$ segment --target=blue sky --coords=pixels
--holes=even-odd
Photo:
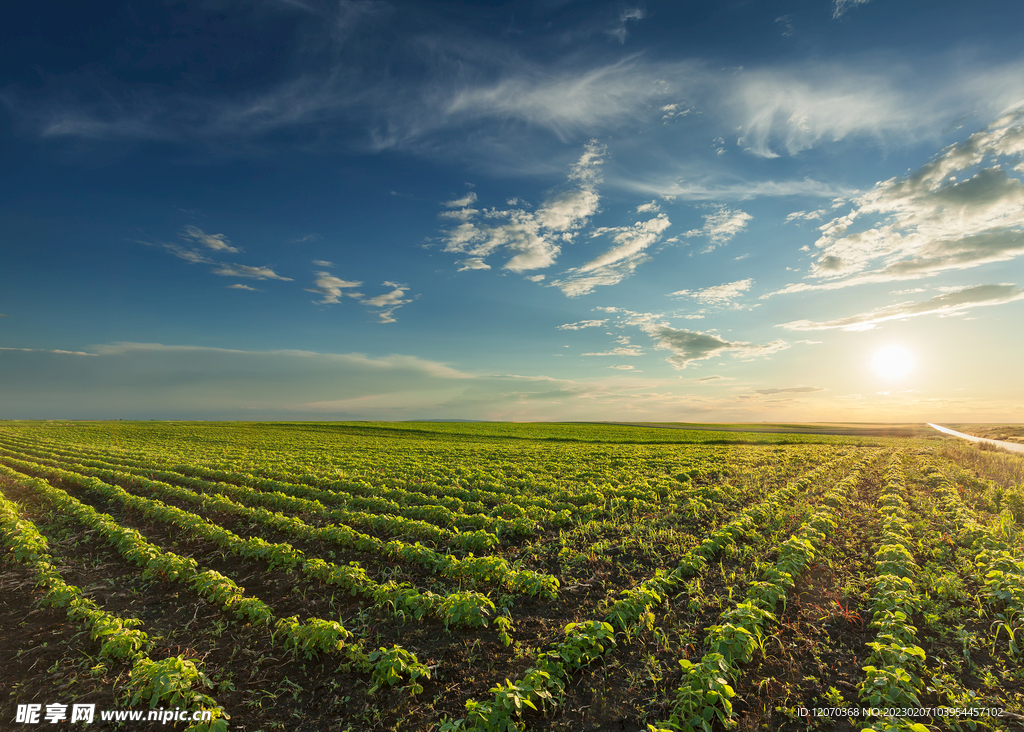
[[[1019,364],[1024,356],[1024,60],[1013,4],[869,0],[595,3],[554,0],[490,3],[279,0],[268,2],[31,4],[5,10],[0,35],[0,418],[665,420],[682,421],[1024,421]]]

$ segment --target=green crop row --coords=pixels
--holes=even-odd
[[[411,519],[472,530],[488,529],[504,535],[527,536],[536,534],[538,520],[557,526],[568,523],[573,504],[553,502],[547,498],[533,498],[513,492],[500,493],[446,486],[417,485],[417,490],[409,491],[401,488],[376,486],[363,480],[342,479],[304,474],[295,475],[276,473],[270,476],[175,463],[170,469],[180,474],[242,485],[260,490],[312,498],[361,510],[398,515]],[[110,462],[119,462],[133,470],[148,471],[164,469],[151,460],[119,457],[95,449],[70,451],[48,444],[45,451],[56,455],[80,458],[83,452]],[[39,443],[8,437],[7,442],[23,449],[40,449]]]
[[[893,458],[884,476],[877,509],[881,522],[881,543],[874,555],[876,568],[871,598],[872,620],[871,627],[877,629],[875,640],[867,644],[872,651],[864,668],[865,677],[858,688],[860,698],[866,706],[881,709],[904,709],[921,707],[919,696],[925,685],[920,676],[925,667],[926,653],[917,643],[916,628],[910,624],[910,617],[922,609],[923,598],[915,582],[918,566],[911,551],[913,542],[907,517],[906,489],[901,457],[898,453]],[[881,718],[865,729],[881,732],[929,732],[926,726],[907,717],[894,716]]]
[[[351,592],[371,598],[376,604],[397,614],[410,614],[417,618],[427,615],[440,617],[447,623],[475,627],[485,624],[496,608],[490,599],[479,593],[467,591],[442,596],[429,592],[418,592],[407,585],[391,582],[379,584],[370,579],[359,565],[341,566],[315,559],[311,560],[288,544],[270,543],[259,537],[245,539],[196,515],[162,502],[133,495],[122,488],[91,477],[57,468],[49,468],[8,458],[9,462],[20,468],[65,481],[96,492],[140,512],[148,518],[168,523],[210,541],[220,548],[243,557],[262,559],[275,566],[297,569],[322,582],[339,586]],[[115,474],[115,478],[129,478],[131,485],[147,489],[158,495],[172,496],[195,501],[205,509],[237,512],[277,529],[293,528],[295,534],[304,527],[319,532],[348,527],[329,527],[317,531],[300,521],[261,509],[243,509],[224,497],[197,495],[185,489],[126,474]],[[405,546],[396,553],[400,555],[402,550],[415,554],[418,545]],[[477,609],[475,613],[465,611],[471,606]]]
[[[89,629],[91,639],[101,641],[100,658],[124,659],[131,663],[128,686],[132,705],[141,700],[148,701],[151,708],[161,704],[180,707],[194,711],[202,709],[211,711],[212,720],[190,726],[190,732],[224,732],[227,728],[227,716],[211,697],[194,688],[212,688],[212,683],[192,661],[176,655],[158,662],[148,658],[151,643],[146,633],[136,629],[143,622],[133,618],[123,618],[103,610],[93,601],[83,595],[78,587],[66,583],[50,557],[46,540],[31,521],[20,518],[17,506],[0,493],[0,534],[14,561],[24,564],[35,572],[37,585],[47,589],[39,604],[64,609],[71,620],[85,624]],[[5,477],[12,477],[4,470]]]
[[[485,531],[455,532],[441,528],[425,521],[384,514],[376,514],[329,508],[319,501],[300,498],[277,491],[267,492],[242,487],[233,483],[209,481],[175,472],[146,468],[132,468],[95,460],[59,460],[30,451],[15,452],[7,448],[5,454],[57,467],[70,466],[81,472],[90,471],[95,474],[142,476],[187,487],[201,492],[220,494],[242,503],[317,516],[346,525],[358,525],[378,533],[397,535],[443,543],[450,543],[462,549],[472,551],[485,551],[493,548],[500,543],[496,535]]]
[[[743,600],[720,616],[720,622],[708,630],[707,651],[698,663],[680,658],[683,679],[675,694],[669,719],[648,727],[650,732],[681,730],[685,732],[711,732],[719,724],[727,728],[733,725],[733,708],[731,700],[736,694],[732,686],[742,673],[741,665],[751,662],[756,650],[764,651],[768,625],[777,622],[776,607],[779,602],[785,602],[789,591],[795,586],[795,580],[820,553],[825,539],[835,530],[840,509],[847,502],[847,495],[860,479],[863,462],[853,468],[847,476],[830,488],[795,533],[771,551],[779,554],[774,565],[760,567]]]
[[[537,662],[516,682],[507,681],[491,689],[493,700],[485,702],[470,700],[466,703],[467,716],[460,720],[442,720],[439,732],[454,730],[473,730],[477,732],[504,732],[518,729],[516,722],[525,707],[534,709],[557,704],[563,694],[568,674],[585,666],[600,658],[615,644],[615,629],[619,629],[628,637],[644,628],[652,628],[655,619],[652,610],[681,588],[687,579],[706,569],[708,560],[737,546],[739,540],[753,537],[760,526],[796,495],[814,484],[818,477],[847,459],[842,459],[817,468],[809,474],[778,489],[759,503],[745,508],[730,522],[714,531],[681,559],[671,573],[660,570],[652,577],[621,593],[622,597],[609,607],[603,621],[596,620],[567,625],[566,638],[550,650],[539,654]]]
[[[990,528],[978,522],[975,512],[966,506],[952,483],[936,468],[931,471],[933,489],[947,515],[957,530],[960,539],[976,552],[974,560],[977,575],[987,604],[996,609],[996,618],[993,624],[997,641],[1005,632],[1008,652],[1015,658],[1021,655],[1024,636],[1024,560],[1013,549],[1019,549],[1020,536],[1012,521],[1003,516],[995,527]]]
[[[164,550],[146,540],[138,531],[122,527],[110,516],[99,512],[43,480],[22,474],[0,463],[0,474],[36,491],[45,500],[96,531],[128,560],[142,567],[145,574],[190,585],[202,598],[238,618],[258,627],[268,627],[286,649],[312,659],[321,652],[340,653],[359,671],[372,674],[375,679],[382,674],[388,685],[395,685],[394,669],[396,659],[401,659],[407,669],[412,691],[423,690],[416,682],[419,677],[430,678],[429,669],[402,647],[382,648],[372,654],[366,654],[360,644],[346,644],[352,635],[340,622],[310,617],[304,623],[296,617],[276,618],[271,608],[258,598],[246,595],[245,591],[230,579],[213,570],[201,571],[197,561]],[[146,666],[147,677],[159,668]],[[194,524],[205,524],[199,517],[192,517]],[[179,669],[186,679],[188,669]],[[159,696],[153,701],[154,707],[160,700]]]

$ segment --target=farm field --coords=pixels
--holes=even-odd
[[[1024,457],[982,450],[958,439],[676,429],[601,424],[4,422],[0,424],[0,532],[5,550],[0,596],[2,719],[14,721],[18,704],[95,704],[97,709],[202,708],[214,714],[196,730],[802,730],[1019,729],[1024,721],[1024,670],[1019,664],[1024,620]],[[961,716],[863,718],[850,713],[863,708],[958,708]],[[814,709],[842,710],[814,717]]]

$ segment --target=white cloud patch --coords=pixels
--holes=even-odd
[[[943,150],[940,155],[910,175],[878,183],[874,188],[854,199],[852,210],[820,227],[822,234],[815,244],[818,251],[808,278],[819,282],[793,283],[773,294],[839,288],[864,283],[917,279],[952,270],[961,270],[1012,259],[1024,255],[1024,182],[1010,173],[1014,160],[1024,153],[1024,108],[1005,114],[981,131]],[[858,219],[869,219],[865,227],[853,230]]]
[[[746,342],[730,342],[714,334],[675,329],[663,324],[652,324],[641,327],[646,333],[657,340],[657,348],[672,351],[673,355],[666,360],[677,369],[684,369],[694,362],[720,356],[729,353],[735,357],[750,358],[767,356],[790,347],[785,341],[778,340],[762,345],[757,345]]]
[[[719,246],[724,245],[744,229],[753,217],[742,210],[732,210],[723,205],[713,206],[712,211],[704,216],[704,227],[688,231],[682,236],[691,237],[706,237],[710,243],[703,251],[708,252]]]
[[[227,285],[228,289],[232,289],[248,291],[255,291],[253,292],[262,291],[257,288],[242,284],[233,284],[228,286]]]
[[[601,254],[580,267],[567,270],[560,279],[552,282],[552,286],[559,287],[569,298],[591,293],[597,286],[607,286],[616,284],[632,274],[639,265],[648,259],[644,251],[660,240],[671,224],[665,213],[661,213],[652,219],[621,227],[601,227],[591,233],[591,238],[609,235],[616,246]]]
[[[492,267],[489,265],[480,258],[470,258],[458,261],[458,264],[462,265],[457,271],[476,270],[488,270]]]
[[[237,264],[226,263],[222,263],[211,272],[221,276],[249,278],[261,280],[274,279],[272,280],[292,281],[292,278],[284,277],[278,274],[268,267],[255,267]]]
[[[660,211],[660,206],[653,199],[651,202],[639,205],[636,209],[636,213],[654,213]]]
[[[312,264],[319,267],[329,268],[336,266],[332,262],[324,260],[312,260]]]
[[[542,274],[537,274],[539,275],[526,276],[527,280],[537,283],[541,282],[546,279],[546,276]]]
[[[943,317],[958,315],[971,308],[1003,304],[1024,299],[1024,289],[1008,284],[983,285],[959,289],[936,296],[926,301],[915,303],[906,302],[880,308],[864,313],[829,321],[820,322],[801,320],[783,324],[779,327],[799,331],[841,329],[849,331],[860,331],[874,329],[879,323],[927,315]]]
[[[207,234],[197,227],[191,226],[186,226],[181,236],[194,240],[208,249],[219,252],[228,253],[238,253],[242,250],[231,245],[223,234]]]
[[[599,196],[597,190],[605,148],[593,140],[586,145],[583,155],[573,166],[568,177],[569,188],[550,195],[536,211],[529,211],[524,208],[485,209],[482,215],[475,209],[464,209],[444,213],[463,222],[445,233],[445,252],[468,254],[470,259],[483,263],[487,257],[500,251],[513,255],[504,263],[503,268],[517,273],[548,267],[555,263],[563,243],[572,241],[598,209]],[[475,193],[447,204],[453,207],[476,201]]]
[[[806,211],[799,211],[788,214],[783,223],[789,223],[793,221],[799,221],[803,220],[808,221],[821,219],[825,215],[828,213],[826,209],[820,209],[808,212]]]
[[[727,304],[749,290],[755,281],[751,278],[746,279],[694,291],[688,290],[683,290],[671,293],[671,297],[688,297],[710,305]]]
[[[607,367],[610,369],[621,370],[636,371],[635,366],[631,365],[616,365]]]
[[[477,194],[471,191],[462,197],[445,202],[444,206],[451,208],[465,208],[470,206],[477,201]]]
[[[660,108],[663,124],[667,124],[671,120],[680,117],[686,116],[693,111],[689,108],[682,104],[675,103],[664,105]]]
[[[345,291],[360,287],[363,283],[359,281],[348,281],[340,279],[325,271],[315,272],[314,279],[315,287],[305,289],[309,292],[319,293],[324,297],[317,304],[332,304],[339,303],[342,297],[347,296],[359,300],[363,294],[354,291],[350,292]]]
[[[589,320],[579,321],[575,323],[569,323],[558,326],[558,329],[563,330],[578,330],[586,328],[600,327],[607,323],[607,319],[603,319],[601,320]]]

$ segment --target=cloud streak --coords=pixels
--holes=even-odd
[[[800,331],[839,329],[850,331],[861,331],[873,329],[884,322],[928,315],[943,317],[964,312],[972,308],[1005,304],[1024,299],[1024,289],[1009,284],[983,285],[953,290],[918,303],[906,302],[880,308],[867,312],[829,321],[798,320],[779,325],[787,330]]]

